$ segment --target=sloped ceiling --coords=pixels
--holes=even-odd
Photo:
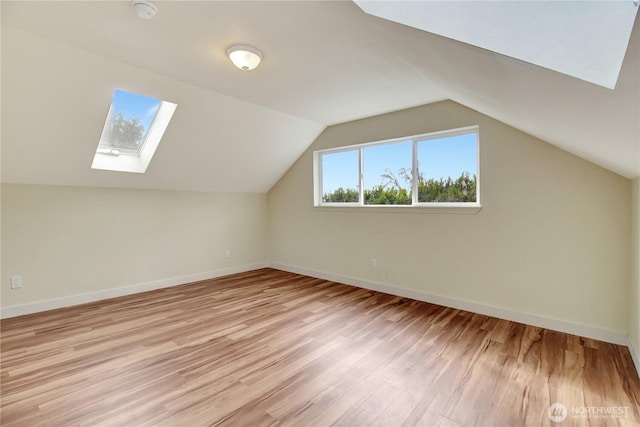
[[[368,15],[350,1],[271,2],[158,1],[159,14],[148,22],[135,17],[127,1],[96,2],[1,2],[2,24],[2,182],[147,188],[266,192],[326,126],[450,98],[629,178],[640,176],[640,31],[636,22],[616,86],[613,90],[470,45]],[[90,165],[114,88],[121,88],[179,103],[176,114],[145,175],[90,170]],[[253,72],[241,72],[233,67],[225,55],[225,47],[235,43],[252,43],[266,54],[262,65]]]

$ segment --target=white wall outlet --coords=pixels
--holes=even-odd
[[[22,280],[21,276],[11,276],[11,289],[17,289],[22,287]]]
[[[372,258],[371,261],[371,269],[377,269],[377,260],[374,258]]]
[[[225,256],[226,258],[230,258],[231,256],[231,250],[227,248],[225,251]]]

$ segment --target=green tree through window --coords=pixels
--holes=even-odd
[[[441,203],[476,202],[476,175],[472,175],[468,172],[464,172],[457,178],[450,177],[437,179],[424,179],[423,175],[419,173],[418,184],[418,203]],[[412,193],[403,188],[399,179],[392,172],[388,171],[381,176],[381,184],[364,191],[365,205],[412,205]],[[360,200],[358,190],[354,188],[346,189],[340,187],[334,191],[323,195],[323,203],[356,203]],[[404,181],[408,180],[410,185],[411,175],[405,170],[399,170],[398,174]]]
[[[127,119],[124,118],[122,112],[118,112],[108,124],[108,127],[106,135],[108,141],[115,147],[135,150],[139,150],[141,143],[142,145],[145,128],[141,123],[140,125],[141,118],[139,117]]]

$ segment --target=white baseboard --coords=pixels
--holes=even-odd
[[[573,322],[529,313],[525,313],[504,308],[466,300],[412,290],[350,277],[272,262],[269,266],[273,268],[290,272],[351,285],[363,288],[431,303],[472,312],[556,331],[621,345],[628,346],[632,352],[629,337],[627,333]],[[637,353],[634,360],[638,368]]]
[[[512,321],[616,344],[628,346],[637,370],[640,375],[640,355],[626,333],[539,315],[511,310],[506,308],[403,288],[325,272],[273,262],[265,262],[232,267],[208,272],[170,278],[93,292],[73,295],[65,297],[0,308],[0,318],[8,318],[112,298],[199,281],[270,267],[281,270],[351,285],[363,288],[431,303]]]
[[[207,272],[158,280],[121,287],[102,290],[94,292],[72,295],[65,297],[41,301],[20,305],[4,307],[0,310],[0,318],[7,318],[50,310],[60,308],[117,297],[189,283],[216,278],[232,274],[240,273],[267,267],[270,265],[265,261],[251,264],[238,266]]]

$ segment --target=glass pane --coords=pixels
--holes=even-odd
[[[477,133],[428,140],[418,142],[418,202],[476,202],[477,162]]]
[[[322,164],[322,190],[323,194],[322,201],[325,203],[357,203],[359,199],[359,150],[323,154],[321,158]]]
[[[412,141],[370,146],[363,149],[364,197],[366,205],[408,205],[412,204],[411,193]]]
[[[125,152],[139,155],[150,127],[156,117],[162,101],[141,95],[116,89],[114,93],[108,117],[100,140],[99,147],[109,149],[116,149]]]

